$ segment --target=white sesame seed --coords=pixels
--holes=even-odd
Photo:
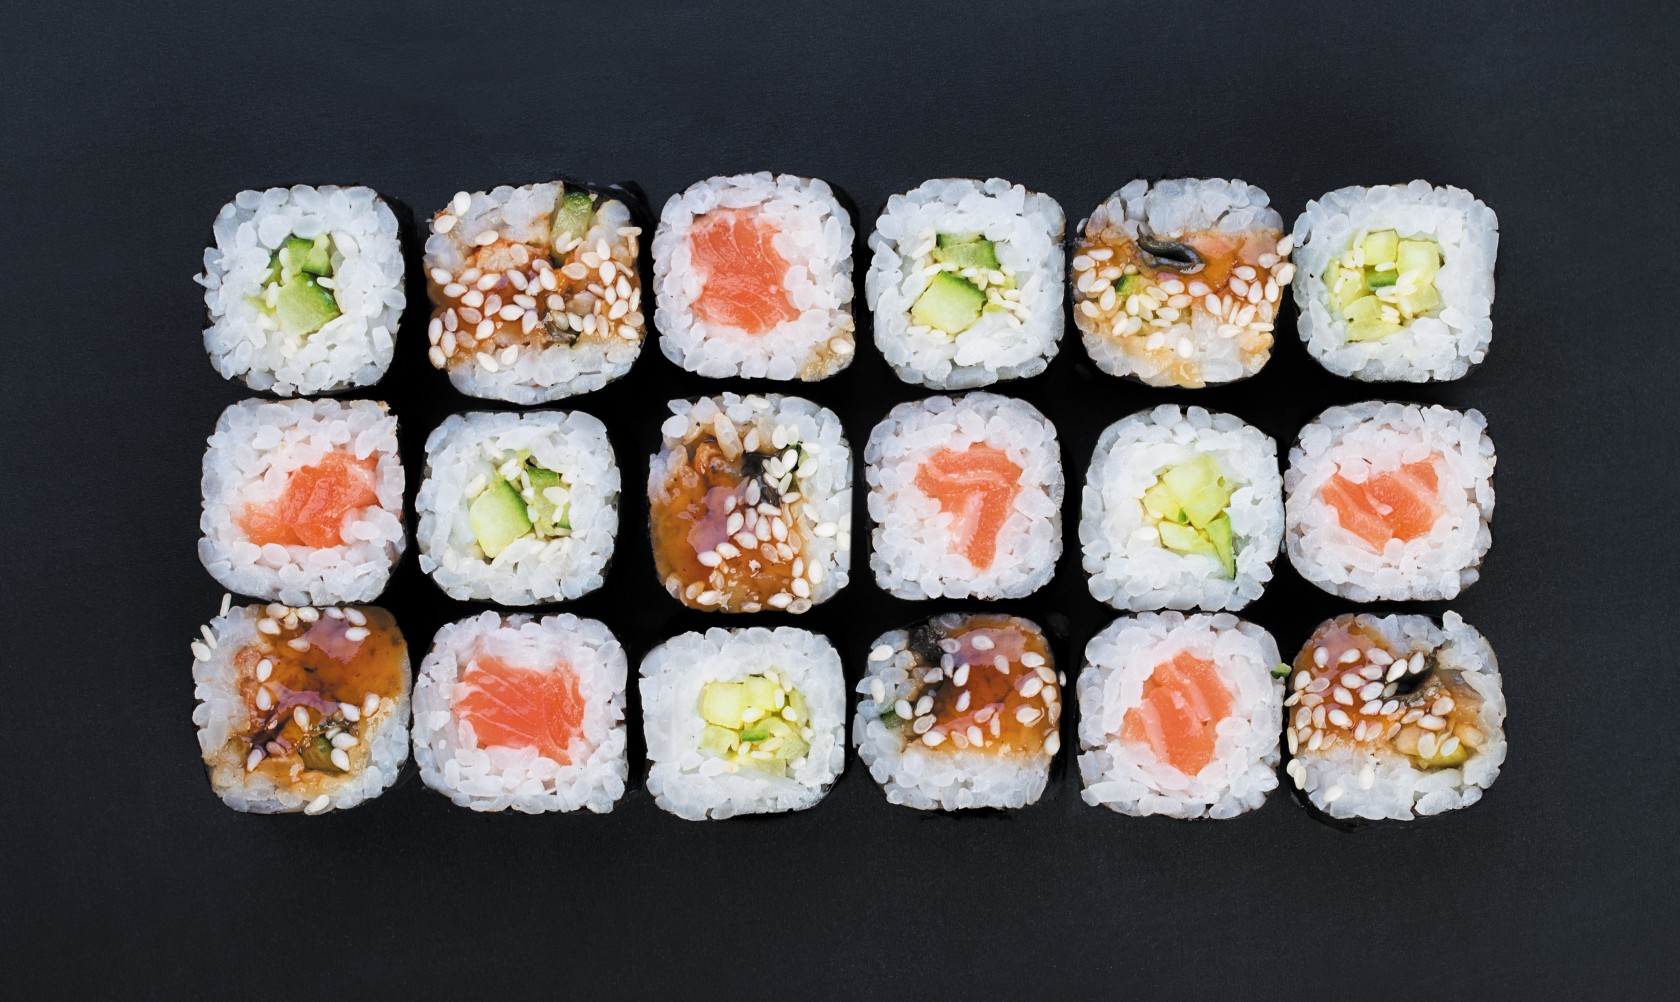
[[[1361,790],[1370,790],[1374,785],[1376,776],[1374,764],[1367,762],[1361,770],[1358,779]]]
[[[945,735],[939,731],[931,730],[922,736],[922,741],[930,747],[935,747],[942,743],[945,739]]]
[[[1337,726],[1345,728],[1351,727],[1352,723],[1351,719],[1346,712],[1339,708],[1331,710],[1328,716],[1329,722]]]
[[[1044,739],[1043,746],[1046,755],[1053,757],[1058,753],[1060,746],[1060,740],[1059,733],[1052,732]]]
[[[902,719],[910,719],[914,716],[912,704],[906,699],[900,698],[894,704],[894,713]]]
[[[365,717],[371,716],[380,708],[380,697],[375,693],[370,692],[366,696],[361,707],[362,715]]]
[[[1313,660],[1316,665],[1320,667],[1326,666],[1328,662],[1328,650],[1322,647],[1314,649],[1313,656]]]
[[[371,632],[365,627],[351,627],[344,632],[344,638],[349,641],[358,643],[368,638]]]
[[[1345,791],[1339,786],[1332,786],[1324,793],[1324,802],[1327,806],[1343,796]]]
[[[312,800],[305,808],[306,815],[316,815],[324,812],[331,807],[331,802],[330,797],[326,794],[321,794]]]
[[[264,686],[258,688],[255,697],[255,704],[259,710],[265,712],[269,710],[273,707],[273,700],[271,692]]]
[[[1340,664],[1352,664],[1360,661],[1362,656],[1360,650],[1356,648],[1349,648],[1340,655],[1338,660]]]

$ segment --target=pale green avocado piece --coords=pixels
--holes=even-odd
[[[1433,284],[1422,284],[1411,294],[1399,297],[1396,302],[1414,317],[1422,315],[1438,308],[1442,302],[1440,295]]]
[[[788,704],[794,711],[795,720],[801,725],[808,723],[810,719],[808,705],[802,694],[797,690],[789,690],[788,699]]]
[[[765,719],[763,726],[769,731],[771,736],[781,738],[782,743],[773,753],[777,758],[790,763],[799,759],[808,749],[808,744],[801,736],[798,729],[778,717]]]
[[[513,486],[501,478],[496,476],[485,490],[472,501],[469,507],[469,521],[480,548],[492,560],[516,540],[530,533],[533,529],[524,500]]]
[[[1368,233],[1361,244],[1364,256],[1364,264],[1368,269],[1380,264],[1395,262],[1399,240],[1397,230],[1382,230]]]
[[[1205,526],[1205,532],[1215,551],[1216,555],[1223,566],[1226,578],[1235,578],[1234,552],[1231,525],[1228,516],[1223,513]]]
[[[556,488],[565,491],[560,474],[540,467],[528,466],[525,471],[534,495],[531,503],[533,526],[540,537],[554,537],[561,530],[570,530],[569,511],[569,491],[566,501],[558,504],[548,496],[548,490]]]
[[[1146,511],[1160,519],[1180,523],[1188,523],[1188,516],[1185,512],[1181,503],[1168,485],[1163,480],[1159,480],[1145,492],[1141,500]]]
[[[999,265],[994,244],[977,236],[970,240],[946,243],[942,234],[939,243],[933,253],[934,259],[939,262],[952,264],[961,269],[978,268],[990,271],[998,269]]]
[[[1191,525],[1204,529],[1215,520],[1222,517],[1231,497],[1231,491],[1228,484],[1216,476],[1214,480],[1194,495],[1181,498],[1185,513]]]
[[[742,712],[750,705],[744,684],[735,682],[710,682],[703,686],[700,699],[700,711],[704,720],[709,724],[738,731],[742,726]]]
[[[551,220],[550,245],[556,254],[574,238],[582,238],[587,234],[593,218],[594,200],[588,192],[580,190],[565,191],[557,201]]]
[[[332,244],[329,237],[324,234],[315,237],[307,253],[297,266],[306,273],[319,276],[330,276],[333,272],[331,261]]]
[[[1178,500],[1187,507],[1190,501],[1200,497],[1208,491],[1218,489],[1219,474],[1218,467],[1210,456],[1199,455],[1194,459],[1170,468],[1161,475],[1161,480]]]
[[[705,750],[709,750],[721,756],[727,756],[735,750],[739,742],[735,731],[715,724],[707,724],[703,729],[700,741],[700,747]]]
[[[1361,270],[1348,269],[1339,264],[1333,264],[1326,272],[1325,282],[1333,304],[1345,314],[1353,302],[1371,295]],[[1338,293],[1337,288],[1338,276],[1347,275],[1347,281],[1343,282]]]
[[[305,270],[305,263],[314,248],[311,240],[296,236],[289,236],[275,253],[275,261],[279,264],[282,281]]]
[[[778,712],[775,706],[775,691],[777,686],[766,677],[759,675],[750,675],[741,681],[747,706],[757,708],[768,716]]]
[[[1382,319],[1381,311],[1384,304],[1376,297],[1357,300],[1346,311],[1347,325],[1347,340],[1351,342],[1374,340],[1387,337],[1401,330],[1401,325]]]
[[[1414,756],[1421,767],[1428,768],[1447,768],[1459,765],[1466,761],[1470,756],[1471,752],[1470,748],[1461,742],[1451,754],[1442,755],[1438,749],[1433,755],[1425,757],[1420,755]]]
[[[1420,281],[1432,281],[1441,266],[1442,261],[1438,245],[1435,241],[1424,239],[1399,241],[1396,259],[1397,271],[1417,273]]]
[[[979,319],[987,302],[986,294],[967,280],[947,272],[941,272],[933,276],[926,288],[911,307],[910,316],[913,322],[954,335],[966,330]]]
[[[340,315],[341,311],[331,291],[318,285],[313,277],[299,274],[281,282],[274,311],[281,330],[287,336],[306,336],[315,332]]]
[[[1399,273],[1394,270],[1379,271],[1367,270],[1364,279],[1364,284],[1373,292],[1379,289],[1390,287],[1397,284]]]
[[[1158,532],[1164,547],[1175,552],[1187,554],[1201,553],[1211,556],[1218,556],[1213,545],[1200,531],[1192,527],[1166,521],[1157,523]]]

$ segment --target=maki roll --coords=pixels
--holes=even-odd
[[[1308,203],[1293,232],[1304,279],[1295,285],[1300,334],[1310,354],[1332,373],[1361,380],[1415,382],[1458,379],[1483,360],[1490,344],[1498,222],[1494,211],[1465,190],[1415,181],[1410,184],[1343,188]]]
[[[845,694],[839,655],[824,636],[784,627],[682,634],[654,648],[642,662],[640,686],[648,759],[647,788],[661,808],[688,820],[725,819],[737,815],[802,810],[820,802],[843,767]]]
[[[565,614],[533,620],[529,615],[504,616],[487,612],[442,627],[422,664],[414,693],[414,751],[423,781],[458,805],[478,811],[514,810],[530,814],[584,809],[605,814],[623,794],[628,773],[624,711],[627,663],[624,651],[605,624]]]
[[[1439,626],[1427,616],[1342,615],[1321,624],[1295,660],[1288,700],[1286,738],[1291,757],[1286,770],[1306,802],[1334,819],[1407,820],[1468,806],[1478,801],[1497,778],[1507,750],[1503,728],[1506,709],[1497,662],[1487,641],[1456,614],[1448,611]]]
[[[891,196],[869,241],[874,256],[866,281],[866,296],[874,317],[876,344],[901,379],[943,390],[971,388],[1042,373],[1056,353],[1063,330],[1064,213],[1053,198],[995,178],[985,181],[962,179],[929,180],[909,193]]]
[[[220,417],[203,459],[200,559],[213,578],[230,591],[290,604],[325,604],[373,599],[382,592],[406,541],[402,518],[404,479],[396,438],[397,421],[383,403],[370,401],[246,401],[229,406]]]
[[[231,808],[251,813],[318,813],[355,806],[392,786],[407,758],[410,684],[407,646],[390,613],[376,607],[255,605],[233,608],[225,597],[221,612],[192,644],[198,741],[214,792]]]
[[[1132,377],[1148,385],[1196,388],[1255,375],[1269,359],[1281,289],[1290,283],[1295,267],[1287,262],[1290,240],[1282,234],[1282,221],[1263,190],[1238,180],[1182,179],[1157,182],[1134,180],[1116,192],[1081,224],[1072,265],[1076,322],[1096,366],[1111,375]]]
[[[740,376],[809,381],[825,379],[849,365],[855,351],[851,252],[854,234],[849,215],[825,181],[762,172],[707,179],[672,197],[665,204],[652,246],[658,305],[655,317],[664,354],[681,367],[708,377]]]
[[[432,218],[424,259],[433,314],[428,329],[429,359],[459,391],[472,396],[532,405],[596,390],[627,373],[641,351],[645,328],[638,263],[640,229],[624,202],[557,181],[459,194]]]
[[[650,461],[648,492],[655,570],[668,592],[687,606],[703,610],[753,613],[767,608],[801,614],[836,594],[847,583],[850,563],[851,455],[839,420],[832,411],[797,397],[724,394],[716,397],[670,401],[671,416],[662,424],[663,447]]]
[[[425,478],[416,498],[421,566],[452,599],[489,600],[505,605],[529,605],[576,598],[602,586],[615,543],[620,476],[603,423],[584,412],[542,411],[526,413],[478,412],[448,416],[427,438]]]
[[[213,227],[214,244],[204,253],[204,272],[195,279],[204,287],[208,321],[203,340],[213,366],[225,378],[241,380],[252,389],[286,396],[328,393],[376,383],[392,361],[399,318],[405,305],[404,270],[397,218],[385,201],[369,187],[301,186],[243,191],[221,209]]]
[[[1185,616],[1171,611],[1119,618],[1090,641],[1078,686],[1081,752],[1079,759],[1085,802],[1135,816],[1160,814],[1178,818],[1226,819],[1259,807],[1278,782],[1279,742],[1277,723],[1283,700],[1283,682],[1273,674],[1279,663],[1278,646],[1266,630],[1226,613]]]
[[[1276,443],[1270,437],[1232,415],[1164,405],[1111,424],[1099,438],[1083,495],[1080,534],[1092,596],[1118,608],[1139,611],[1159,608],[1237,610],[1259,597],[1270,578],[1283,533],[1282,481],[1278,471]]]
[[[1060,516],[1064,484],[1056,432],[1050,421],[1028,403],[979,391],[959,398],[939,397],[899,405],[873,430],[866,451],[870,517],[873,521],[871,565],[880,588],[899,598],[1018,598],[1032,593],[1049,582],[1062,549]]]
[[[1495,453],[1479,411],[1461,412],[1438,406],[1372,402],[1330,408],[1304,428],[1290,454],[1285,476],[1288,557],[1301,575],[1331,593],[1353,601],[1450,599],[1478,579],[1480,564],[1490,545]]]
[[[1046,637],[1035,623],[1014,616],[945,614],[877,638],[857,690],[861,694],[852,733],[860,755],[891,803],[927,810],[1021,807],[1035,802],[1042,793],[1060,745],[1061,687],[1065,679],[1057,672]]]

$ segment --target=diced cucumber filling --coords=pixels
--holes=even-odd
[[[268,272],[263,277],[260,294],[249,298],[253,305],[273,320],[285,336],[301,338],[314,333],[342,314],[333,292],[318,281],[334,276],[331,238],[324,234],[311,239],[289,236],[271,256]]]
[[[950,264],[959,269],[975,268],[991,271],[999,270],[1000,265],[996,256],[994,243],[975,234],[939,234],[936,239],[936,247],[933,253],[934,260],[940,263]]]
[[[529,535],[544,540],[571,535],[570,488],[560,473],[534,465],[528,452],[521,450],[512,457],[492,456],[495,468],[486,485],[469,503],[469,521],[481,551],[492,560],[515,541]]]
[[[594,198],[589,192],[581,190],[567,190],[563,188],[558,198],[551,218],[550,233],[550,245],[555,255],[561,255],[572,242],[587,235],[593,218]]]
[[[1235,543],[1226,509],[1234,489],[1223,477],[1211,456],[1202,455],[1163,472],[1140,498],[1147,522],[1153,523],[1162,546],[1172,552],[1188,555],[1199,554],[1216,558],[1227,578],[1235,576]]]
[[[1443,303],[1434,282],[1443,260],[1438,242],[1427,238],[1402,239],[1395,229],[1364,232],[1356,237],[1346,255],[1332,260],[1321,274],[1332,306],[1346,320],[1346,337],[1349,342],[1381,340],[1403,330],[1411,321],[1439,309]]]
[[[974,284],[950,272],[940,272],[932,276],[926,288],[911,306],[910,317],[914,323],[935,329],[954,336],[971,327],[980,317],[987,303],[987,295]]]
[[[785,775],[789,768],[806,754],[812,734],[806,701],[800,692],[774,673],[748,675],[739,681],[720,681],[704,683],[699,698],[699,711],[704,723],[699,746],[737,767],[746,767],[776,775]]]

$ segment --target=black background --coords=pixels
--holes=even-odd
[[[895,4],[776,4],[738,13],[629,2],[605,10],[435,3],[371,14],[343,5],[268,4],[243,15],[220,3],[8,6],[0,39],[0,241],[8,349],[0,370],[4,501],[3,956],[8,985],[46,994],[310,996],[323,991],[789,997],[1083,997],[1179,990],[1257,997],[1280,991],[1441,998],[1654,991],[1676,976],[1676,660],[1674,318],[1675,38],[1653,4],[1342,4],[1318,5]],[[693,824],[660,812],[638,782],[610,815],[486,816],[455,807],[412,777],[364,807],[319,818],[242,816],[216,801],[196,757],[188,643],[222,594],[196,560],[199,460],[219,410],[247,394],[208,367],[201,344],[200,256],[217,208],[242,188],[298,183],[367,183],[427,216],[457,191],[569,175],[640,182],[653,205],[705,176],[760,168],[824,177],[856,201],[860,249],[886,197],[935,176],[1002,176],[1057,197],[1072,223],[1132,176],[1236,176],[1263,186],[1287,220],[1327,189],[1421,178],[1467,187],[1498,211],[1502,227],[1493,355],[1468,378],[1448,385],[1368,387],[1329,376],[1305,356],[1286,307],[1272,364],[1248,383],[1204,391],[1152,391],[1095,373],[1071,328],[1047,375],[999,388],[1038,405],[1059,427],[1068,486],[1062,563],[1050,588],[1008,607],[1056,628],[1064,667],[1113,613],[1089,597],[1077,557],[1077,497],[1098,431],[1123,415],[1167,400],[1230,410],[1287,443],[1322,407],[1381,395],[1483,409],[1499,453],[1494,543],[1481,580],[1453,604],[1499,651],[1510,706],[1508,766],[1481,805],[1417,825],[1346,834],[1317,823],[1282,790],[1255,813],[1217,824],[1126,818],[1081,803],[1075,771],[1064,767],[1039,805],[1013,814],[933,816],[889,806],[854,755],[828,799],[801,814]],[[565,608],[607,621],[637,660],[664,636],[720,623],[667,599],[651,572],[641,488],[668,397],[767,385],[698,379],[665,361],[651,337],[631,376],[571,403],[606,420],[628,490],[607,588]],[[412,503],[426,433],[447,413],[473,406],[425,363],[425,296],[413,270],[396,365],[373,391],[399,414]],[[862,490],[858,490],[852,585],[810,615],[747,617],[824,631],[839,645],[851,680],[879,631],[950,605],[889,600],[870,580]],[[859,359],[838,379],[791,388],[839,411],[856,453],[890,405],[922,393],[895,380],[871,345],[858,258]],[[1266,596],[1245,612],[1293,652],[1318,620],[1350,607],[1304,584],[1282,560]],[[385,596],[419,657],[438,625],[480,609],[446,601],[409,553]]]

